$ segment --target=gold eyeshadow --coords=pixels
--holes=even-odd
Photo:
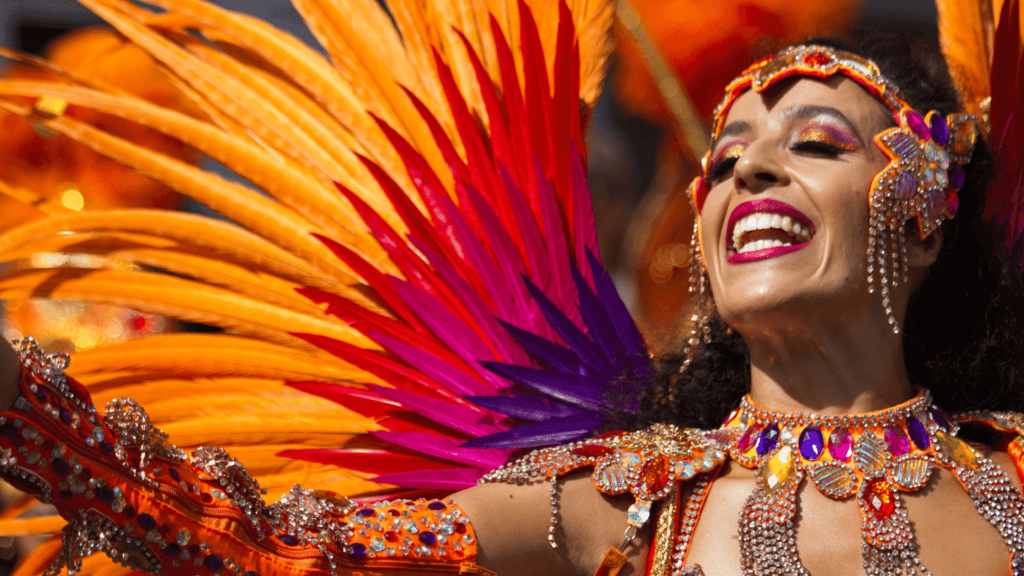
[[[851,151],[859,149],[860,147],[857,137],[849,131],[841,127],[830,124],[814,122],[806,125],[799,133],[797,137],[797,143],[803,143],[812,142],[825,144],[836,148],[843,151]]]
[[[714,178],[720,166],[725,162],[729,160],[738,159],[746,150],[748,142],[744,140],[732,140],[719,147],[708,164],[705,179]]]

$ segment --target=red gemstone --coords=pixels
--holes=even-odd
[[[820,67],[824,67],[832,63],[833,60],[831,56],[823,52],[811,52],[803,56],[803,61],[807,64]]]
[[[645,463],[641,469],[640,474],[640,480],[647,484],[647,489],[648,493],[656,493],[660,491],[667,485],[669,478],[669,459],[663,455],[655,458]]]
[[[461,534],[465,534],[467,531],[466,525],[460,522],[456,522],[455,524],[454,522],[454,529],[456,533]]]
[[[397,534],[393,531],[385,531],[383,537],[384,535],[385,540],[392,542],[396,541],[398,538]]]
[[[397,510],[393,509],[389,509],[388,512],[391,516],[396,517],[400,516],[402,514]]]
[[[891,485],[885,479],[877,478],[869,481],[865,487],[864,495],[864,499],[868,507],[877,519],[884,520],[890,516],[895,510],[895,497]]]
[[[600,445],[586,445],[572,450],[572,454],[586,458],[597,458],[609,455],[614,452],[612,448]]]

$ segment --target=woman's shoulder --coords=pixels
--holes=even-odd
[[[587,440],[533,451],[486,475],[482,484],[454,496],[473,521],[478,537],[480,564],[503,574],[594,574],[609,548],[623,548],[627,563],[619,575],[643,574],[660,501],[665,501],[699,472],[714,468],[727,457],[713,433],[661,424],[637,432],[609,432]]]

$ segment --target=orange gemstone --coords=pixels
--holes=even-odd
[[[806,64],[824,67],[832,62],[832,58],[828,54],[821,52],[811,52],[803,56],[803,59]]]
[[[597,445],[586,445],[572,450],[572,454],[578,456],[586,458],[599,458],[613,453],[613,449],[605,446]]]
[[[864,493],[864,498],[869,508],[878,520],[883,520],[889,517],[895,511],[895,497],[892,487],[888,481],[878,478],[868,481]]]
[[[655,458],[645,463],[640,472],[640,480],[647,484],[648,493],[656,493],[663,489],[667,484],[669,477],[669,459],[663,455]]]

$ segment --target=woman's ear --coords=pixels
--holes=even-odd
[[[910,230],[905,230],[909,240],[905,244],[907,256],[907,263],[910,268],[926,268],[935,262],[941,250],[944,238],[942,226],[937,228],[929,235],[923,239],[919,238],[916,225],[912,225]]]

